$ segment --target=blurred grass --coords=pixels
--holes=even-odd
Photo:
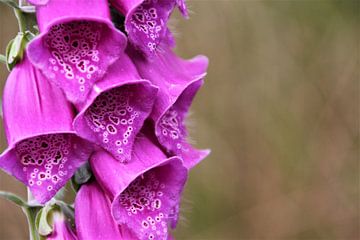
[[[174,235],[179,239],[359,239],[359,53],[360,10],[358,1],[294,0],[285,1],[265,0],[238,0],[228,1],[188,0],[192,14],[189,20],[182,20],[176,13],[172,22],[177,33],[177,51],[181,56],[191,57],[199,53],[205,54],[211,59],[206,83],[195,100],[190,118],[192,139],[196,140],[198,146],[212,149],[212,155],[192,171],[185,192],[182,209],[182,219]],[[24,239],[26,235],[25,220],[21,212],[7,202],[0,200],[0,236],[4,239]],[[16,32],[15,19],[9,9],[0,6],[0,49],[3,53],[6,43]],[[23,194],[23,186],[1,172],[0,179],[0,189],[14,189]],[[2,65],[1,72],[2,86],[8,74]],[[1,149],[5,148],[4,136],[2,131]]]

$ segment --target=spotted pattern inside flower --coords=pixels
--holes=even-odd
[[[71,140],[69,135],[61,134],[55,134],[51,135],[45,135],[24,140],[16,145],[16,153],[18,158],[23,166],[23,171],[26,173],[28,181],[28,186],[32,189],[45,189],[48,191],[56,191],[57,185],[64,180],[69,173],[74,167],[69,160],[70,149]]]
[[[164,1],[160,3],[158,0],[146,0],[138,7],[137,7],[131,16],[130,21],[131,28],[128,33],[133,36],[138,36],[139,39],[134,41],[138,41],[140,40],[142,44],[145,44],[147,49],[151,52],[155,51],[157,47],[165,33],[167,28],[166,23],[168,16],[169,10],[165,8],[173,8],[173,1]]]
[[[104,28],[101,24],[87,21],[73,21],[68,23],[53,25],[45,37],[45,44],[48,48],[51,54],[50,58],[48,60],[50,63],[48,67],[51,73],[49,78],[55,78],[61,75],[70,82],[64,82],[63,84],[72,86],[79,95],[86,95],[91,88],[94,77],[99,68],[99,62],[100,60],[98,48],[99,42]]]
[[[119,196],[120,206],[124,208],[130,218],[137,218],[138,227],[134,226],[140,231],[141,239],[167,239],[169,221],[172,216],[171,212],[167,211],[167,202],[166,195],[169,188],[160,178],[155,171],[147,172],[134,180],[123,193]]]
[[[125,162],[131,158],[132,145],[135,138],[136,133],[140,130],[144,117],[141,110],[141,101],[139,102],[139,98],[135,88],[131,86],[121,86],[123,87],[115,88],[103,93],[95,99],[95,100],[85,113],[85,117],[87,124],[95,134],[98,143],[107,150],[115,157],[122,162]]]
[[[176,153],[186,150],[186,144],[184,144],[185,139],[186,135],[186,131],[183,122],[186,115],[176,110],[174,106],[173,106],[162,116],[159,122],[159,127],[161,136],[160,141],[169,149],[170,149]]]

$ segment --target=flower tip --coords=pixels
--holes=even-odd
[[[203,159],[207,157],[211,154],[211,149],[203,149],[205,150],[200,150],[201,154],[201,156]]]
[[[202,71],[199,71],[204,73],[204,75],[206,75],[206,71],[208,67],[209,63],[209,60],[207,56],[203,55],[198,55],[189,60],[189,63],[193,63],[195,67],[196,65],[195,66],[196,63],[198,67],[202,69]]]
[[[189,170],[196,166],[198,164],[207,157],[211,152],[211,150],[209,149],[203,149],[201,150],[193,149],[189,152],[184,152],[182,153],[182,157],[184,160],[184,166]]]
[[[178,8],[180,12],[185,19],[189,19],[189,12],[185,2],[185,0],[177,0],[177,2]]]

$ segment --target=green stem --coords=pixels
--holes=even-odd
[[[39,238],[39,237],[36,230],[35,221],[37,210],[37,208],[33,207],[27,207],[23,208],[23,210],[25,213],[27,217],[29,228],[29,230],[30,240],[38,240]],[[34,198],[29,189],[27,189],[27,193],[28,203],[32,203],[34,200]]]
[[[35,222],[36,210],[37,212],[36,208],[31,208],[31,207],[29,208],[23,208],[23,210],[25,213],[26,214],[29,227],[29,230],[30,240],[37,240],[39,239],[38,236],[36,229]]]
[[[20,9],[14,9],[15,14],[18,21],[19,29],[20,32],[25,32],[26,30],[26,22],[23,14]]]

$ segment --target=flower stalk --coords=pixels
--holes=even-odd
[[[16,37],[10,41],[6,50],[6,56],[0,54],[0,62],[5,63],[10,72],[3,91],[3,118],[8,147],[0,156],[0,168],[27,186],[27,202],[11,193],[0,192],[0,196],[4,197],[21,207],[27,218],[29,229],[30,240],[141,239],[171,239],[170,229],[176,227],[180,211],[181,196],[190,169],[208,155],[209,151],[196,149],[187,142],[185,119],[193,99],[203,83],[208,63],[207,57],[199,56],[188,61],[176,56],[172,49],[176,45],[167,23],[174,9],[178,8],[184,17],[189,17],[184,0],[26,0],[21,0],[18,6],[15,0],[0,0],[12,7],[18,22],[19,31]],[[71,181],[75,194],[75,206],[62,201],[65,187]],[[23,6],[36,11],[26,11]]]
[[[35,218],[38,211],[39,210],[33,207],[24,207],[22,208],[27,218],[29,230],[30,240],[38,240],[40,239],[36,229],[35,222]]]
[[[14,8],[14,12],[18,22],[19,30],[21,32],[25,32],[26,30],[26,20],[24,16],[24,15],[20,9],[18,9]]]

